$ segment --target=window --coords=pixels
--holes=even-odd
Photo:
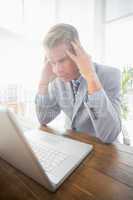
[[[132,54],[133,50],[132,40],[133,32],[133,16],[128,17],[124,18],[123,18],[119,20],[113,21],[109,23],[106,24],[106,56],[105,54],[106,62],[108,63],[119,67],[120,68],[121,68],[128,65],[129,66],[133,66],[133,58]]]
[[[133,47],[132,43],[133,29],[133,16],[129,16],[116,20],[114,20],[106,24],[106,47],[105,59],[107,64],[118,67],[122,72],[123,69],[128,67],[133,69]],[[129,89],[125,97],[128,107],[128,111],[129,109],[127,120],[123,123],[125,123],[131,140],[131,144],[133,144],[132,128],[133,118],[133,88],[131,88],[132,83],[130,86],[130,91]]]
[[[22,27],[23,19],[23,0],[0,0],[0,27],[3,27],[9,29],[13,31],[16,31],[20,32],[22,28],[21,25]]]

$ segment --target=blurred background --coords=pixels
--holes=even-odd
[[[133,145],[133,135],[132,131],[133,123],[133,0],[60,0],[0,0],[0,104],[6,105],[19,114],[20,118],[22,115],[27,121],[35,126],[39,126],[35,112],[35,106],[34,101],[37,88],[38,82],[43,64],[44,54],[42,45],[42,41],[49,28],[55,24],[60,22],[69,23],[75,26],[79,32],[80,37],[82,44],[85,49],[92,57],[93,61],[115,67],[120,69],[122,73],[122,115],[124,127],[124,132],[130,141]],[[62,112],[50,125],[62,131],[65,129],[65,117]]]

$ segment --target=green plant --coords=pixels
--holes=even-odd
[[[127,94],[128,90],[132,88],[133,87],[132,83],[133,85],[133,68],[125,67],[124,67],[122,72],[121,87],[122,102],[121,106],[121,110],[122,118],[125,120],[127,120],[129,110],[128,107],[127,98]]]

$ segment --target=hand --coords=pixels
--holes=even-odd
[[[101,90],[102,86],[100,82],[94,69],[93,64],[91,58],[85,51],[78,41],[74,41],[76,42],[71,42],[72,45],[74,49],[75,53],[75,55],[71,53],[71,52],[67,50],[66,52],[69,57],[74,61],[79,69],[81,74],[83,75],[86,80],[88,84],[88,90],[90,94],[92,94],[97,91],[100,90]]]
[[[93,62],[92,64],[91,56],[88,55],[78,41],[74,41],[76,42],[71,42],[72,45],[74,49],[75,53],[75,55],[71,53],[71,52],[67,50],[66,52],[69,57],[75,62],[80,71],[80,73],[85,77],[83,78],[87,78],[93,75],[94,73]]]
[[[41,78],[40,83],[45,85],[49,85],[47,84],[54,79],[55,77],[56,79],[56,76],[53,72],[52,67],[48,61],[46,57],[44,61],[44,66],[42,70]]]

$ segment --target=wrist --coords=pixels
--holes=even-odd
[[[88,87],[88,91],[90,94],[94,94],[93,93],[102,89],[102,87],[101,83],[98,78],[96,74],[94,75],[95,74],[92,75],[88,77],[87,77],[86,81],[87,79]]]
[[[48,86],[50,81],[48,80],[46,81],[42,80],[39,82],[39,86]]]
[[[44,95],[48,93],[48,84],[50,83],[46,82],[41,82],[43,83],[39,83],[38,90],[38,94],[43,95]]]

